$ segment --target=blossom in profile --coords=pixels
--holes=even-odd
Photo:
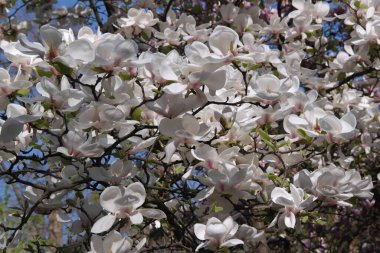
[[[238,230],[238,225],[230,215],[222,223],[218,218],[212,217],[208,219],[206,225],[197,222],[194,226],[194,230],[196,237],[200,240],[205,241],[197,246],[196,251],[202,248],[207,248],[213,250],[220,248],[227,247],[232,247],[241,244],[245,243],[241,240],[236,238],[236,234]]]

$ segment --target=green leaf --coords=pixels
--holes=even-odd
[[[137,108],[132,112],[132,116],[131,114],[133,120],[140,121],[141,119],[142,110],[139,106],[139,108]]]
[[[306,223],[308,221],[309,217],[308,216],[304,216],[300,218],[300,219],[302,223]]]
[[[49,129],[50,127],[50,125],[48,121],[46,120],[41,119],[37,120],[33,123],[37,128],[42,129]]]
[[[219,206],[218,206],[216,202],[213,202],[212,206],[211,207],[211,212],[213,213],[217,213],[223,211],[223,207]]]
[[[341,82],[346,78],[346,73],[342,72],[340,72],[337,77],[337,79],[340,83]]]
[[[271,138],[268,134],[267,132],[262,129],[259,129],[258,131],[261,138],[266,144],[268,146],[273,150],[276,150],[276,146],[273,142]]]
[[[149,41],[150,38],[149,37],[145,32],[141,32],[141,34],[140,34],[142,38],[146,41]]]
[[[101,67],[91,66],[90,69],[95,72],[98,73],[102,73],[107,72]]]
[[[311,143],[313,139],[313,138],[307,135],[305,131],[302,129],[297,129],[297,132],[299,136],[305,140],[306,140],[307,143]]]
[[[50,77],[54,74],[52,73],[48,70],[46,70],[40,67],[36,67],[35,70],[40,77]]]
[[[183,173],[185,169],[185,167],[181,165],[175,165],[173,171],[174,169],[175,174],[183,174]]]
[[[125,72],[121,72],[120,71],[119,76],[123,81],[128,81],[132,79],[132,76],[128,74],[130,73]]]
[[[30,90],[29,88],[23,88],[25,89],[21,89],[16,91],[16,94],[21,96],[25,96],[29,94]]]
[[[290,185],[289,181],[288,181],[285,179],[277,176],[273,174],[269,174],[268,177],[270,180],[275,181],[282,185],[287,187],[288,186]]]
[[[324,225],[327,224],[327,221],[323,220],[319,218],[320,219],[316,219],[315,223],[320,225]]]
[[[73,69],[67,66],[60,62],[53,62],[52,64],[56,69],[58,71],[62,74],[65,75],[71,74],[73,71]]]

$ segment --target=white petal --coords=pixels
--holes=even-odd
[[[95,234],[91,236],[91,244],[90,242],[92,252],[97,253],[105,253],[103,248],[103,244],[102,237]]]
[[[16,118],[20,116],[27,115],[27,111],[25,107],[21,106],[22,105],[14,104],[12,103],[7,106],[7,110],[6,114],[8,118]]]
[[[271,197],[274,203],[285,206],[293,206],[294,204],[291,194],[290,194],[284,189],[279,187],[275,187],[277,188],[274,188],[271,194]]]
[[[108,187],[101,193],[100,198],[100,203],[103,208],[109,212],[114,213],[118,212],[118,208],[115,203],[115,200],[119,199],[123,196],[122,193],[123,192],[125,191],[125,187],[120,186],[120,187],[115,186],[112,186]]]
[[[83,39],[79,39],[69,44],[69,45],[66,50],[67,53],[74,59],[82,61],[87,62],[93,61],[95,57],[95,52],[91,44],[87,40]]]
[[[116,216],[109,214],[97,220],[91,229],[91,233],[101,233],[106,231],[110,229],[113,225],[116,220]]]
[[[62,33],[58,31],[58,29],[49,25],[43,25],[40,29],[40,36],[43,42],[49,49],[54,50],[54,51],[58,49],[59,46],[62,42],[62,37],[63,37]]]
[[[205,237],[206,225],[198,223],[194,225],[194,232],[197,238],[201,240],[205,240]]]
[[[187,89],[187,85],[179,83],[173,83],[166,86],[162,89],[165,93],[173,95],[179,94],[186,90]]]
[[[4,142],[8,142],[13,141],[13,139],[19,135],[23,129],[24,124],[12,118],[8,118],[2,126],[1,131],[0,137],[0,141]]]
[[[141,224],[143,221],[143,215],[138,211],[134,213],[129,216],[130,220],[132,224]]]
[[[166,217],[166,214],[162,211],[158,209],[148,208],[140,208],[139,211],[142,215],[148,218],[154,219],[158,220],[167,218]]]
[[[296,218],[294,213],[293,212],[289,212],[291,213],[286,214],[284,218],[285,225],[290,228],[294,228],[294,227],[296,223]]]
[[[221,244],[220,247],[232,247],[240,244],[244,244],[244,242],[242,240],[238,239],[232,239],[228,240]]]

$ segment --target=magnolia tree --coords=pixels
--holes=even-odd
[[[2,183],[13,186],[18,202],[0,222],[0,248],[5,252],[79,252],[105,253],[146,252],[326,252],[374,252],[379,244],[379,227],[376,185],[379,179],[380,75],[380,2],[375,0],[330,1],[165,1],[139,0],[135,1],[83,1],[71,8],[50,9],[48,24],[15,21],[15,12],[32,5],[37,9],[41,1],[25,1],[15,10],[14,3],[0,2],[3,15],[2,31],[12,31],[11,36],[5,32],[0,45],[8,62],[0,71],[0,150]],[[37,216],[53,216],[62,231],[62,237],[55,244],[41,236],[31,236],[26,227]],[[64,24],[72,24],[75,28],[63,29]]]

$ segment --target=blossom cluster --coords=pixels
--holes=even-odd
[[[88,252],[131,252],[175,246],[191,252],[236,247],[250,252],[266,242],[273,230],[288,232],[303,226],[304,218],[318,221],[322,207],[348,208],[356,204],[358,199],[371,200],[375,171],[359,169],[363,159],[375,159],[380,150],[379,132],[380,122],[378,73],[380,69],[380,15],[378,2],[369,0],[346,2],[346,12],[334,15],[329,4],[323,1],[293,0],[291,4],[285,2],[287,13],[246,1],[229,2],[215,7],[216,19],[202,24],[193,16],[169,7],[163,17],[155,11],[158,6],[152,1],[138,1],[121,17],[114,21],[115,33],[104,33],[85,26],[75,33],[70,29],[60,29],[48,24],[40,27],[38,43],[24,34],[19,35],[17,41],[1,41],[0,46],[11,65],[0,69],[0,109],[4,113],[0,120],[0,136],[1,178],[24,185],[23,197],[26,202],[20,221],[23,225],[32,214],[48,214],[54,211],[59,221],[67,227],[76,245],[82,245]],[[325,28],[339,20],[353,30],[341,46],[333,48]],[[22,237],[22,226],[11,227],[4,223],[0,228],[0,248],[13,247]],[[253,214],[265,212],[258,221]]]

